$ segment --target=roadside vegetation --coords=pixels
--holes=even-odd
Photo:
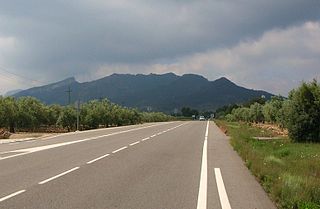
[[[266,102],[262,99],[258,102],[247,105],[233,105],[221,108],[222,109],[217,110],[216,115],[220,118],[229,121],[240,121],[250,123],[270,123],[275,124],[282,128],[286,128],[288,131],[291,139],[297,142],[320,142],[320,84],[315,80],[310,83],[304,83],[297,89],[292,90],[289,94],[288,100],[282,97],[274,97],[269,101]]]
[[[266,140],[259,140],[252,137],[263,137],[276,136],[275,134],[264,129],[259,128],[243,122],[228,122],[224,120],[216,120],[217,125],[226,130],[231,138],[231,144],[243,159],[246,165],[257,178],[265,190],[275,202],[280,209],[320,209],[320,144],[312,143],[294,143],[287,137],[283,137]]]
[[[268,101],[259,100],[250,104],[242,105],[234,105],[222,108],[215,113],[220,119],[216,120],[217,125],[231,136],[231,143],[234,148],[244,160],[246,165],[257,178],[263,187],[281,209],[320,209],[320,91],[320,87],[316,80],[310,83],[304,83],[297,89],[291,91],[288,98],[279,97],[275,97]],[[257,126],[256,123],[265,123],[272,124],[288,131],[288,136],[278,136],[278,133]],[[272,138],[261,140],[256,137],[270,137]]]
[[[77,115],[79,114],[80,126],[81,130],[103,127],[128,125],[137,124],[145,122],[157,122],[173,120],[173,117],[159,112],[141,112],[136,109],[122,107],[105,99],[101,100],[93,100],[86,103],[82,104],[79,113],[74,106],[46,105],[32,97],[23,97],[16,99],[12,97],[0,97],[0,128],[7,130],[14,134],[15,131],[52,132],[62,132],[76,130]]]

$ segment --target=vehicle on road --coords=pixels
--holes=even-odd
[[[204,116],[200,116],[199,119],[199,121],[205,121],[205,117]]]

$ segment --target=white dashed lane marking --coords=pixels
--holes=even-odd
[[[144,141],[150,139],[150,137],[148,137],[143,139],[140,141]]]
[[[141,142],[139,141],[129,144],[129,146],[132,146],[137,144]]]
[[[90,164],[104,158],[110,155],[111,154],[106,154],[102,156],[101,156],[86,163],[86,164]]]
[[[16,192],[1,198],[0,197],[0,202],[1,202],[13,197],[25,192],[27,190],[21,190]]]
[[[113,153],[114,153],[118,152],[127,148],[127,146],[123,146],[125,147],[122,147],[112,152]]]
[[[58,178],[74,171],[80,168],[81,167],[77,167],[73,168],[69,170],[64,172],[52,177],[38,183],[39,184],[44,184]]]
[[[75,141],[56,144],[41,146],[43,147],[37,147],[25,149],[18,150],[18,151],[22,151],[25,153],[20,153],[15,155],[6,157],[4,158],[0,158],[0,160],[27,154],[35,152],[67,145],[91,140],[114,135],[129,132],[146,128],[151,127],[157,125],[153,125],[151,126],[143,127],[139,128],[122,131],[104,135],[95,137],[92,137],[80,140]],[[71,169],[52,177],[42,181],[37,184],[41,185],[44,184],[63,176],[72,172],[79,169],[81,167],[75,167]],[[139,141],[134,142],[128,145],[132,146],[137,144],[141,142],[162,134],[175,129],[185,124],[187,123],[185,123],[177,126],[145,138],[140,141]],[[27,191],[25,190],[22,190],[15,192],[4,197],[0,198],[0,202],[4,201],[18,195],[23,193]],[[86,164],[90,164],[97,161],[102,159],[110,155],[111,154],[106,154],[87,162]],[[129,147],[125,146],[111,152],[114,154]],[[9,144],[18,144],[19,142]]]

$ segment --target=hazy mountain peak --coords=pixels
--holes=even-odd
[[[14,89],[16,90],[12,90],[5,93],[4,96],[11,96],[20,92],[20,91],[24,91],[21,89]]]
[[[204,77],[200,75],[194,74],[185,74],[181,76],[181,78],[188,79],[196,80],[201,81],[202,80],[203,81],[207,81],[209,80]]]
[[[220,77],[220,78],[213,81],[214,83],[229,84],[236,85],[236,84],[232,82],[232,81],[225,77]]]
[[[76,79],[74,77],[70,77],[65,79],[52,84],[46,85],[49,87],[53,88],[57,88],[62,86],[66,86],[74,83],[77,83]]]
[[[186,106],[203,110],[213,110],[224,105],[235,103],[239,103],[247,101],[253,98],[260,97],[263,93],[267,99],[273,95],[267,92],[257,91],[240,87],[224,77],[218,79],[214,81],[208,81],[204,76],[193,74],[185,74],[180,76],[173,73],[157,74],[119,74],[115,73],[100,79],[83,83],[79,83],[72,77],[66,79],[55,83],[22,91],[16,94],[15,97],[24,96],[33,96],[43,101],[48,104],[57,103],[62,104],[66,104],[68,95],[67,91],[70,85],[72,103],[77,99],[84,101],[101,98],[106,98],[113,102],[130,107],[135,107],[144,110],[149,106],[155,111],[161,111],[170,112],[177,108],[179,109]]]

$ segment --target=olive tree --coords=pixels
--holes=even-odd
[[[57,125],[59,125],[63,127],[68,129],[68,131],[75,129],[75,126],[77,118],[77,114],[74,108],[67,106],[68,107],[64,107],[60,114],[59,119],[58,117]]]
[[[15,132],[16,125],[16,121],[18,117],[18,108],[17,103],[15,98],[11,97],[4,97],[6,98],[1,97],[0,100],[0,120],[1,126],[5,128],[9,128],[9,130],[12,134],[13,133]]]
[[[18,113],[17,120],[17,127],[19,128],[32,129],[39,128],[41,124],[42,125],[47,124],[47,120],[46,109],[43,103],[42,103],[38,100],[32,97],[22,97],[17,100]]]
[[[288,110],[287,127],[291,138],[296,141],[313,141],[320,142],[320,86],[315,79],[312,83],[304,83],[297,89],[290,92],[289,97],[290,103],[289,101]]]

